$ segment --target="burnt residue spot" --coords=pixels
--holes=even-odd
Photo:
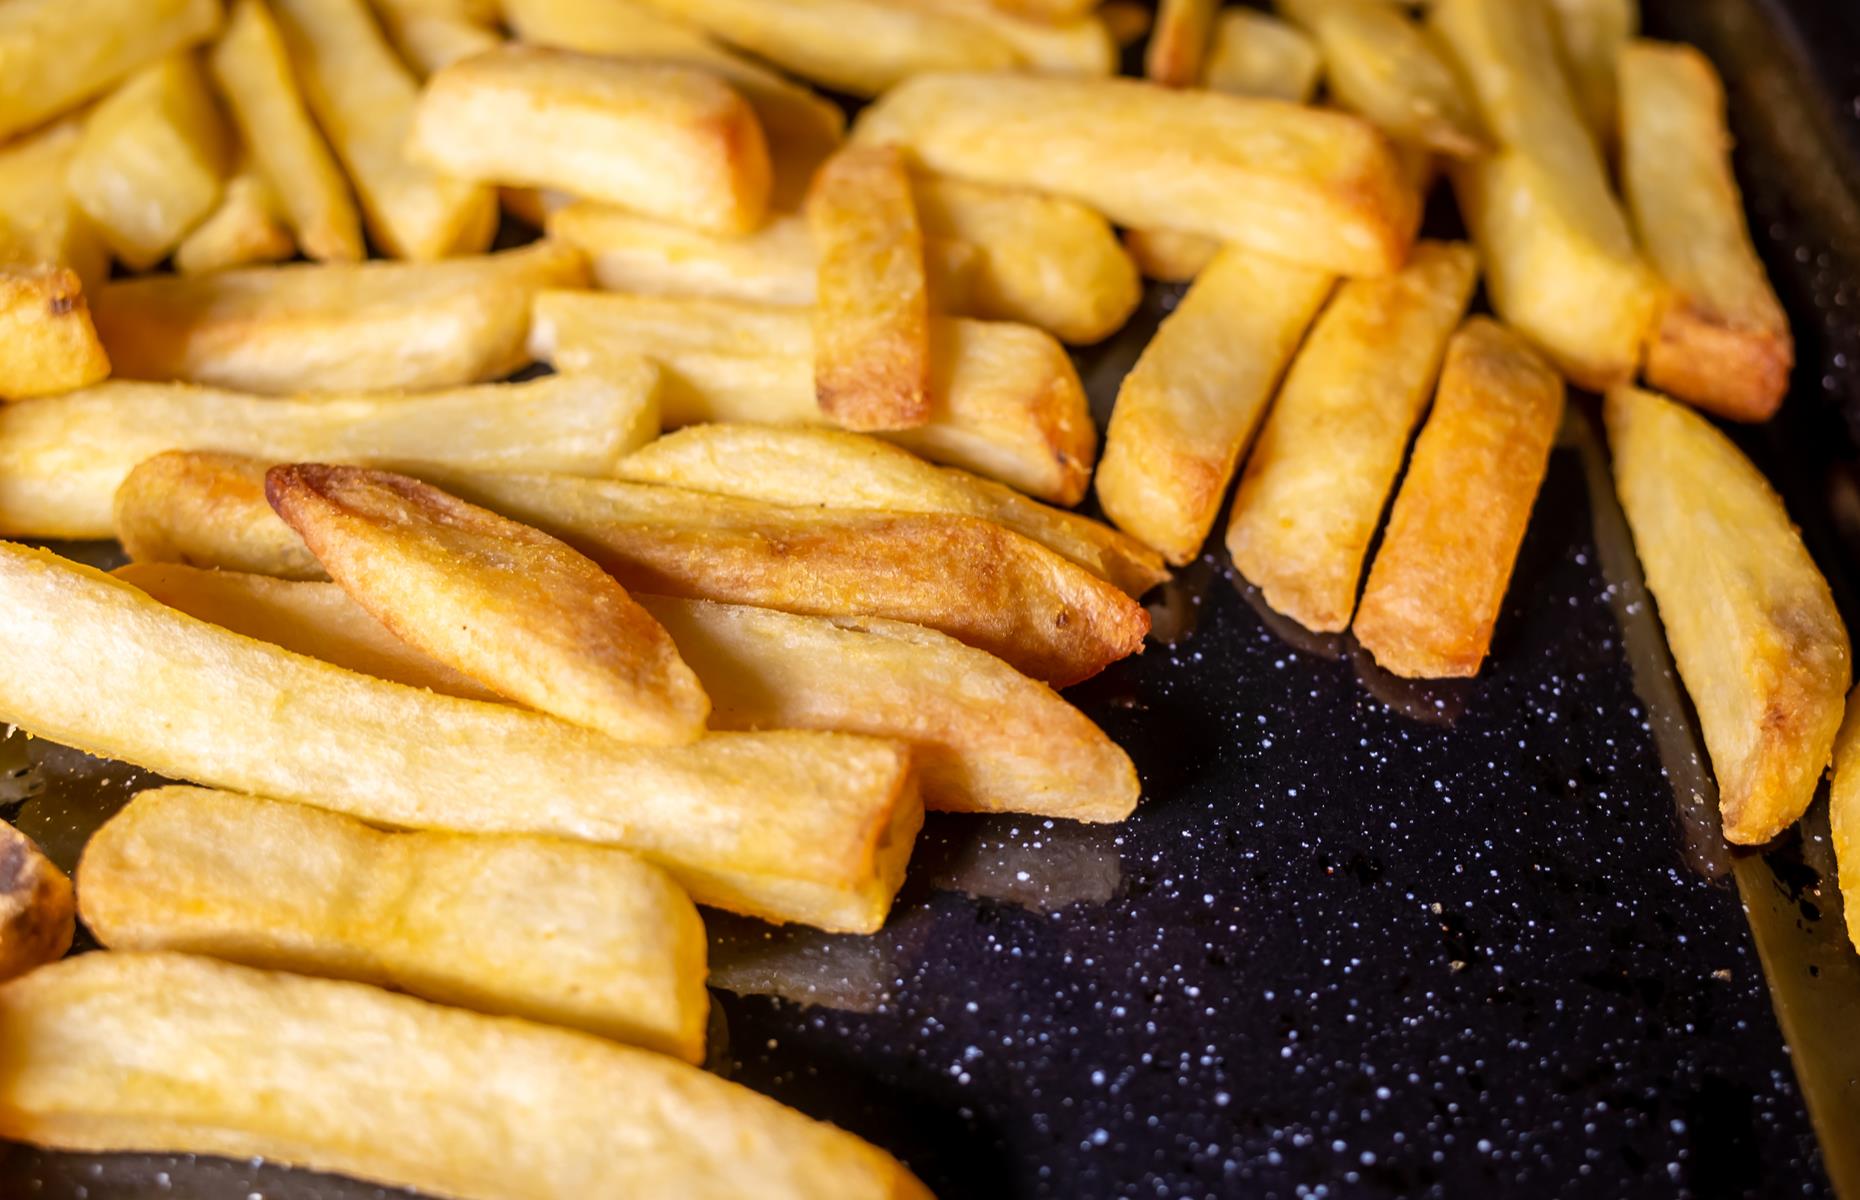
[[[27,872],[29,863],[29,848],[23,835],[15,833],[0,840],[0,894],[10,893],[18,888]]]
[[[74,293],[58,293],[51,296],[47,302],[47,309],[52,316],[62,316],[70,314],[80,308],[82,304],[82,298],[80,294]]]

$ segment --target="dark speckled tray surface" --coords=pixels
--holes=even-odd
[[[1473,682],[1416,687],[1381,674],[1346,640],[1288,631],[1215,556],[1192,566],[1153,605],[1164,642],[1071,693],[1134,756],[1145,783],[1145,806],[1122,828],[1084,827],[1029,818],[932,818],[892,924],[874,939],[771,933],[750,921],[714,923],[718,981],[757,995],[717,991],[712,1068],[898,1152],[941,1197],[1780,1196],[1860,1195],[1860,1063],[1849,1032],[1860,1019],[1860,967],[1845,946],[1821,806],[1764,853],[1730,854],[1712,824],[1710,782],[1613,503],[1591,402],[1578,401],[1553,458],[1486,672]],[[1860,333],[1860,11],[1843,0],[1645,0],[1651,32],[1699,43],[1725,72],[1758,243],[1794,316],[1801,368],[1784,416],[1740,437],[1783,490],[1853,623],[1860,611],[1849,570],[1860,542]],[[0,1146],[0,1197],[346,1200],[398,1193],[262,1164],[161,1156],[82,1156]],[[0,744],[0,785],[36,788],[16,817],[68,867],[88,830],[138,783],[130,770],[17,738]],[[1169,299],[1158,294],[1128,333],[1080,361],[1101,408]]]

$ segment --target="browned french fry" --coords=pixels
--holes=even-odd
[[[1000,11],[1031,19],[1055,22],[1087,16],[1096,8],[1109,8],[1110,4],[1099,5],[1098,0],[977,0]]]
[[[350,817],[305,806],[198,788],[168,787],[142,792],[90,837],[76,875],[86,927],[111,950],[184,952],[260,967],[388,986],[441,1003],[583,1030],[696,1062],[702,1061],[709,1009],[704,928],[693,903],[662,871],[620,850],[540,837],[377,831]]]
[[[0,130],[1,142],[100,94],[138,68],[213,35],[221,16],[221,0],[12,0],[0,15]]]
[[[29,268],[49,266],[69,267],[86,283],[94,286],[108,276],[109,254],[98,229],[71,199],[65,184],[66,173],[82,137],[82,118],[75,116],[54,123],[0,146],[0,265]]]
[[[1700,415],[1655,393],[1624,387],[1611,390],[1604,405],[1616,485],[1677,668],[1697,712],[1718,785],[1725,838],[1737,844],[1762,845],[1793,824],[1807,808],[1830,758],[1852,672],[1848,635],[1826,583],[1771,485],[1734,444]],[[1845,794],[1848,786],[1837,771],[1837,790]]]
[[[1639,30],[1638,0],[1548,0],[1557,40],[1573,89],[1588,125],[1605,149],[1613,147],[1618,131],[1618,109],[1617,58]]]
[[[1466,245],[1422,242],[1403,271],[1385,279],[1346,281],[1317,321],[1289,372],[1250,455],[1233,504],[1226,539],[1236,569],[1261,588],[1268,605],[1314,631],[1339,632],[1349,627],[1365,556],[1398,473],[1412,429],[1426,407],[1449,339],[1464,314],[1477,277],[1477,259]]]
[[[110,361],[98,339],[77,274],[63,267],[19,268],[0,266],[0,402],[68,391],[94,383],[110,374]]]
[[[931,412],[929,318],[923,239],[903,156],[891,147],[854,147],[843,150],[823,166],[808,194],[807,219],[817,258],[817,284],[813,326],[815,392],[823,412],[838,425],[861,431],[908,429],[926,424]]]
[[[250,164],[242,166],[227,180],[217,208],[184,239],[174,253],[174,266],[181,274],[199,274],[292,258],[297,244],[282,222],[281,206],[269,182]]]
[[[1099,17],[1104,23],[1115,45],[1120,49],[1130,46],[1148,34],[1153,24],[1153,13],[1149,7],[1138,0],[1106,0],[1097,10]]]
[[[1475,675],[1483,663],[1565,405],[1563,381],[1519,336],[1493,321],[1473,317],[1449,343],[1433,409],[1419,437],[1396,499],[1353,626],[1356,636],[1383,669],[1408,679]]]
[[[1323,69],[1323,58],[1314,40],[1295,26],[1268,13],[1236,6],[1221,10],[1216,17],[1202,73],[1202,83],[1209,88],[1238,95],[1280,99],[1301,104],[1310,102]]]
[[[73,892],[71,880],[45,857],[36,844],[9,823],[0,822],[0,983],[62,957],[70,947],[75,931]]]
[[[360,468],[305,464],[272,468],[265,489],[274,511],[299,535],[324,568],[362,607],[404,641],[511,699],[628,742],[683,746],[702,736],[711,704],[665,631],[612,578],[580,554],[548,535],[468,504],[407,476]]]
[[[1782,404],[1795,358],[1788,320],[1752,244],[1737,183],[1730,163],[1723,88],[1709,60],[1690,47],[1636,40],[1619,55],[1621,174],[1639,240],[1664,283],[1662,309],[1648,344],[1645,374],[1649,384],[1733,420],[1762,421]]]
[[[1848,697],[1845,718],[1837,736],[1833,753],[1833,774],[1829,797],[1830,828],[1848,938],[1860,951],[1860,702],[1855,701],[1857,693]]]
[[[134,379],[187,381],[271,393],[363,388],[442,387],[500,377],[525,363],[531,299],[541,288],[579,285],[587,277],[580,251],[547,241],[501,253],[430,264],[375,262],[250,268],[197,277],[158,276],[107,284],[93,298],[93,316],[118,375]]]
[[[1110,422],[1096,486],[1100,504],[1113,523],[1158,550],[1171,564],[1184,565],[1199,555],[1244,449],[1293,353],[1333,285],[1330,274],[1231,247],[1220,252],[1160,328],[1122,384]]]
[[[504,40],[492,26],[495,17],[481,18],[472,11],[472,6],[447,0],[372,0],[373,7],[404,60],[422,76],[430,76],[459,61],[499,47]]]
[[[114,497],[114,534],[135,564],[192,564],[289,580],[326,580],[322,566],[271,508],[263,490],[269,462],[233,454],[202,451],[166,451],[145,461],[131,471]],[[399,682],[414,682],[386,672],[371,672]],[[215,620],[241,632],[253,632],[245,626]],[[349,660],[325,656],[349,666]],[[434,688],[454,695],[456,689]]]
[[[1157,15],[1145,53],[1145,76],[1165,86],[1182,88],[1195,86],[1201,81],[1202,68],[1212,31],[1218,0],[1160,0]]]

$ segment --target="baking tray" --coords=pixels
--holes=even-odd
[[[942,1197],[1646,1196],[1860,1195],[1860,961],[1846,945],[1821,801],[1801,827],[1762,852],[1731,852],[1717,834],[1710,777],[1612,496],[1592,399],[1574,403],[1527,538],[1487,670],[1475,681],[1417,686],[1382,674],[1346,638],[1310,636],[1272,615],[1213,553],[1152,599],[1159,637],[1147,652],[1071,693],[1137,760],[1147,798],[1131,822],[1111,829],[1026,818],[931,818],[892,923],[873,939],[771,930],[745,920],[712,922],[717,979],[748,994],[716,991],[712,1068],[895,1151]],[[1842,0],[1645,0],[1650,32],[1699,44],[1725,72],[1755,235],[1795,324],[1800,368],[1781,418],[1737,436],[1779,484],[1856,629],[1860,512],[1860,10]],[[0,1197],[354,1200],[397,1192],[257,1163],[174,1156],[61,1154],[0,1145]],[[151,777],[17,736],[0,742],[0,807],[69,868],[89,831]],[[1079,358],[1099,416],[1175,293],[1158,288],[1125,333]],[[107,563],[109,546],[63,549]]]

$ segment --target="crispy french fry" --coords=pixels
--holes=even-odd
[[[596,374],[411,394],[396,392],[331,393],[285,399],[185,386],[112,381],[67,394],[0,407],[0,531],[9,536],[88,538],[112,536],[112,498],[137,464],[169,449],[204,449],[258,455],[277,461],[324,460],[388,465],[444,462],[456,468],[538,470],[607,475],[621,457],[657,434],[656,373],[643,363]]]
[[[167,257],[218,202],[230,164],[232,144],[193,55],[175,54],[137,72],[93,110],[85,124],[83,137],[67,169],[67,185],[73,198],[95,223],[115,256],[133,270],[146,270]]]
[[[273,8],[310,108],[352,180],[370,233],[378,248],[393,257],[423,260],[482,250],[486,244],[462,244],[462,238],[494,221],[495,195],[482,185],[442,175],[407,158],[403,151],[413,120],[419,88],[412,74],[393,51],[362,0],[275,0]]]
[[[128,584],[38,550],[0,543],[0,612],[13,653],[0,660],[0,718],[64,744],[203,784],[313,804],[385,826],[547,834],[631,849],[664,867],[701,902],[770,919],[868,932],[883,923],[922,815],[905,747],[876,739],[827,733],[719,734],[685,747],[634,747],[546,715],[438,695],[360,675],[245,638],[166,608]],[[100,661],[111,663],[111,688],[79,686]]]
[[[70,947],[75,931],[72,881],[45,857],[36,844],[8,822],[0,822],[0,983],[62,957]]]
[[[466,5],[443,0],[372,0],[373,6],[403,59],[422,76],[430,76],[463,59],[497,48],[504,40],[492,26],[493,18],[480,18]]]
[[[0,1137],[71,1149],[183,1152],[264,1158],[463,1200],[753,1195],[766,1200],[930,1200],[930,1193],[891,1157],[852,1136],[673,1058],[573,1031],[457,1010],[358,983],[303,978],[179,954],[86,954],[7,985],[0,992]]]
[[[1202,72],[1202,84],[1212,89],[1239,95],[1278,99],[1300,104],[1308,103],[1314,94],[1324,65],[1322,55],[1313,39],[1297,27],[1270,14],[1242,7],[1229,7],[1217,14]]]
[[[817,259],[817,286],[813,319],[814,373],[817,401],[828,418],[847,428],[870,431],[910,429],[926,424],[931,413],[929,309],[922,234],[903,157],[891,147],[850,147],[825,163],[809,192],[806,211]]]
[[[268,460],[212,451],[166,451],[142,462],[129,473],[115,495],[113,509],[115,535],[133,564],[196,564],[234,572],[308,581],[328,579],[322,567],[294,532],[277,517],[264,493]],[[260,636],[245,624],[215,620],[239,632]],[[386,672],[369,672],[400,682],[414,682]],[[325,656],[344,665],[354,665],[347,659]],[[461,694],[454,688],[434,688],[449,694]]]
[[[558,49],[513,44],[450,66],[430,79],[414,112],[407,149],[414,159],[456,177],[505,184],[554,188],[722,234],[745,234],[759,225],[766,211],[770,185],[769,152],[752,108],[724,82],[701,68],[673,63],[622,60]]]
[[[78,275],[63,267],[19,268],[0,266],[0,402],[65,392],[97,382],[110,374],[110,362],[96,334]]]
[[[823,423],[813,392],[811,323],[807,312],[730,303],[553,290],[537,297],[531,345],[537,356],[568,372],[600,368],[615,358],[648,357],[664,367],[663,414],[668,427],[721,420],[774,424]],[[888,439],[935,460],[999,480],[1042,499],[1069,506],[1082,498],[1091,473],[1097,438],[1075,368],[1058,343],[1040,331],[1012,324],[932,319],[933,412],[927,426],[886,435]]]
[[[1449,342],[1433,409],[1417,441],[1353,624],[1357,639],[1383,669],[1405,678],[1473,677],[1483,663],[1565,406],[1563,381],[1518,335],[1491,320],[1473,317]]]
[[[587,275],[579,250],[544,242],[501,253],[433,264],[367,263],[258,267],[187,278],[160,276],[108,284],[93,297],[93,318],[119,376],[161,381],[180,380],[269,393],[397,387],[440,387],[497,378],[525,364],[531,300],[544,287],[578,286]]]
[[[612,577],[559,540],[471,505],[409,477],[376,470],[305,464],[272,468],[265,489],[274,510],[302,539],[330,575],[369,613],[407,643],[516,701],[630,743],[685,746],[702,736],[711,703],[667,634]]]
[[[1851,675],[1850,641],[1827,586],[1771,485],[1732,442],[1698,414],[1655,394],[1624,386],[1610,391],[1604,407],[1617,489],[1679,673],[1695,706],[1717,780],[1726,839],[1754,846],[1770,840],[1796,821],[1807,808],[1830,757]]]
[[[1246,249],[1227,248],[1217,256],[1162,325],[1120,387],[1097,479],[1097,494],[1104,512],[1118,527],[1149,544],[1174,565],[1184,565],[1198,556],[1233,476],[1239,458],[1292,355],[1335,281],[1326,272],[1264,258]]]
[[[1591,129],[1605,149],[1613,146],[1618,133],[1617,106],[1618,102],[1617,57],[1639,31],[1638,0],[1548,0],[1554,31],[1577,100]]]
[[[184,952],[260,967],[383,985],[441,1003],[583,1030],[699,1063],[710,1006],[705,986],[705,934],[694,904],[662,871],[622,851],[550,838],[377,831],[350,817],[295,804],[185,786],[143,791],[89,839],[77,873],[85,926],[111,950]]]
[[[1850,941],[1860,950],[1860,690],[1848,697],[1845,717],[1836,739],[1833,754],[1833,774],[1829,800],[1830,827],[1845,921]]]
[[[1427,406],[1448,340],[1461,321],[1477,278],[1477,258],[1464,244],[1422,242],[1403,271],[1386,279],[1346,281],[1320,316],[1290,370],[1250,455],[1233,504],[1226,539],[1235,567],[1261,589],[1268,605],[1314,631],[1339,632],[1349,627],[1365,558],[1414,426]]]
[[[1199,84],[1219,0],[1161,0],[1145,53],[1144,74],[1149,79],[1169,87],[1186,88]]]
[[[1385,137],[1356,117],[1195,89],[1172,89],[1129,79],[1077,80],[1003,74],[919,75],[887,93],[861,115],[855,131],[856,141],[900,144],[929,170],[979,182],[1046,191],[1080,200],[1122,224],[1199,233],[1344,274],[1381,274],[1400,267],[1419,223],[1419,198]]]
[[[13,0],[0,9],[0,142],[101,94],[142,66],[210,37],[221,20],[221,0]]]
[[[72,268],[84,283],[94,286],[108,276],[109,254],[98,229],[70,198],[65,182],[68,165],[82,139],[83,119],[70,117],[0,146],[0,266],[27,267],[60,266]]]
[[[251,165],[244,165],[227,180],[217,208],[184,239],[174,254],[174,266],[181,274],[199,274],[291,258],[296,250],[296,242],[282,221],[281,205],[266,178]]]
[[[1104,22],[1094,15],[1076,14],[1069,17],[1035,17],[1005,9],[987,0],[885,0],[949,15],[980,26],[1012,47],[1025,68],[1046,73],[1104,77],[1117,73],[1117,45]]]
[[[1222,243],[1202,235],[1161,229],[1127,229],[1123,235],[1123,243],[1130,257],[1144,277],[1164,282],[1189,283],[1202,272],[1220,251]]]
[[[1640,241],[1664,284],[1663,306],[1648,345],[1645,375],[1651,386],[1735,420],[1762,421],[1782,404],[1795,358],[1789,323],[1752,244],[1737,183],[1729,159],[1723,87],[1708,59],[1690,47],[1640,41],[1631,43],[1620,55],[1621,164],[1624,187]]]
[[[1653,278],[1638,258],[1623,212],[1611,191],[1597,145],[1577,111],[1559,64],[1543,0],[1438,0],[1429,11],[1430,23],[1456,64],[1499,151],[1482,159],[1457,161],[1450,170],[1461,211],[1481,253],[1487,293],[1499,316],[1538,345],[1567,376],[1585,387],[1604,388],[1633,375],[1657,299]]]

